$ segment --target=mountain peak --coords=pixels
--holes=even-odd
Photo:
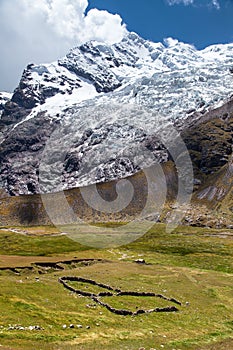
[[[155,134],[161,125],[172,122],[181,129],[185,125],[194,123],[211,110],[223,104],[232,96],[233,82],[232,70],[233,62],[233,44],[219,45],[199,51],[192,46],[170,38],[165,40],[165,45],[145,40],[133,32],[127,34],[120,42],[113,45],[92,41],[71,49],[67,55],[55,62],[37,65],[31,64],[24,70],[20,83],[10,100],[2,105],[3,110],[0,122],[1,164],[0,181],[10,194],[38,192],[38,176],[37,172],[41,151],[57,125],[66,121],[71,138],[76,135],[77,140],[68,157],[66,180],[64,186],[72,187],[127,176],[137,171],[137,167],[128,160],[120,161],[117,155],[111,155],[101,164],[101,156],[106,147],[105,142],[110,145],[113,139],[123,138],[122,143],[126,142],[125,147],[132,146],[135,140],[149,143],[156,157],[164,160],[167,156],[154,140],[142,130],[150,124]],[[81,164],[86,164],[88,157],[94,157],[97,163],[95,170],[97,175],[92,171],[81,173]],[[27,174],[23,170],[22,162],[27,162],[33,171],[29,187],[25,187]],[[118,114],[115,109],[116,107],[126,106]],[[134,112],[130,112],[128,107],[132,107]],[[100,107],[98,117],[94,117]],[[153,131],[149,127],[148,134]],[[17,175],[15,170],[18,166]]]

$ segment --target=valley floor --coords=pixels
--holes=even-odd
[[[91,249],[83,246],[56,231],[53,227],[0,228],[0,343],[1,349],[12,350],[108,350],[197,349],[205,350],[220,349],[233,349],[233,230],[215,230],[206,228],[180,227],[171,234],[167,234],[164,225],[156,224],[145,236],[127,246],[105,249]],[[124,295],[102,296],[101,301],[117,309],[124,309],[133,311],[176,306],[178,312],[154,312],[129,316],[116,315],[87,296],[82,296],[67,289],[59,282],[59,278],[72,276],[90,279],[123,291],[148,292],[161,294],[169,299],[173,298],[181,302],[181,306],[161,298]],[[90,284],[80,281],[70,281],[69,286],[83,291],[97,294],[105,289],[98,285]]]

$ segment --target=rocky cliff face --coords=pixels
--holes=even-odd
[[[231,127],[228,122],[232,116],[232,105],[233,77],[232,73],[233,59],[233,44],[223,45],[214,45],[200,52],[190,45],[170,41],[169,44],[151,43],[130,32],[120,43],[110,46],[96,42],[91,42],[71,50],[66,57],[50,64],[35,65],[30,63],[23,73],[19,86],[15,90],[11,99],[0,103],[2,111],[0,121],[0,184],[10,195],[33,194],[42,191],[54,191],[122,178],[131,175],[156,162],[167,162],[172,156],[161,138],[161,131],[170,135],[173,128],[184,132],[184,138],[194,163],[196,184],[202,184],[204,177],[216,172],[227,163],[231,152]],[[218,117],[209,134],[209,126],[200,123],[213,116],[216,110]],[[194,126],[192,135],[183,130]],[[43,181],[39,181],[42,173]]]
[[[233,130],[233,102],[229,101],[228,103],[208,113],[197,123],[184,129],[181,134],[189,151],[194,171],[194,191],[191,202],[182,209],[186,211],[183,220],[183,224],[221,228],[232,228],[233,206],[232,188],[233,184],[232,134]],[[134,194],[129,206],[123,210],[114,214],[101,212],[90,207],[82,197],[81,188],[66,190],[64,195],[75,214],[85,222],[122,221],[129,221],[138,217],[145,206],[148,193],[148,184],[144,173],[138,169],[136,174],[127,178],[132,183],[134,190]],[[50,218],[44,207],[42,199],[39,195],[9,197],[6,192],[0,190],[0,221],[2,225],[34,225],[51,224]],[[149,148],[159,151],[159,157],[166,156],[162,165],[166,180],[167,199],[160,217],[160,221],[167,222],[176,205],[176,201],[178,186],[176,165],[169,157],[168,152],[161,147],[157,138],[149,138],[138,132],[139,140]],[[77,151],[70,149],[69,153],[65,153],[65,173],[63,173],[63,185],[70,185],[64,174],[73,174],[78,168],[79,160]],[[116,200],[116,191],[117,181],[96,184],[100,198],[110,202]],[[23,171],[26,180],[30,177],[32,186],[34,181],[36,187],[38,175],[35,158],[35,172],[31,173],[31,166],[27,169],[25,164]],[[51,133],[50,129],[40,124],[34,124],[35,120],[31,126],[31,132],[41,126],[43,131],[39,144],[46,141],[46,132]],[[58,201],[62,212],[64,204],[59,194],[49,194],[48,199],[57,206]],[[116,171],[134,171],[123,158],[116,166]],[[84,142],[90,142],[89,148],[99,142],[98,137],[93,137],[90,143],[93,134],[90,130],[83,138]],[[54,180],[56,173],[46,174],[50,186],[56,186]],[[55,149],[53,154],[54,166],[53,170],[57,168],[56,160],[60,158]],[[28,192],[38,191],[26,182]],[[33,147],[25,146],[29,156],[33,152]],[[12,175],[12,190],[18,187],[14,182],[15,174]],[[119,132],[123,133],[122,129],[115,125],[114,133]],[[126,128],[124,138],[133,131]],[[22,138],[27,146],[24,130]],[[151,220],[158,220],[157,216],[152,215]],[[114,131],[105,127],[109,134]],[[28,134],[29,141],[32,137],[32,133]],[[115,173],[120,177],[122,173]],[[49,125],[54,128],[54,123]],[[33,157],[28,160],[33,162]],[[15,146],[17,150],[20,145]],[[11,162],[16,162],[17,158]],[[80,147],[79,143],[76,147]]]

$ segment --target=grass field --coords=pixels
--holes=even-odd
[[[214,230],[203,228],[179,227],[173,234],[166,234],[164,225],[157,224],[143,237],[127,246],[111,249],[89,249],[61,234],[51,227],[41,227],[21,228],[0,228],[0,267],[29,267],[36,262],[60,262],[70,259],[103,259],[86,265],[66,265],[64,269],[24,270],[0,270],[0,349],[41,350],[99,350],[180,349],[233,349],[233,230]],[[65,288],[57,279],[64,276],[78,276],[97,281],[125,291],[139,291],[160,293],[169,298],[175,298],[183,304],[178,306],[179,312],[152,313],[134,316],[120,316],[95,303],[91,298],[78,296]],[[112,296],[101,299],[113,307],[135,311],[139,308],[150,309],[157,307],[172,306],[171,302],[152,297]],[[100,287],[77,282],[69,282],[76,288],[95,293],[102,292]],[[136,264],[135,259],[145,259],[146,264]],[[38,325],[40,329],[31,329],[28,327]],[[70,328],[71,323],[75,328]]]

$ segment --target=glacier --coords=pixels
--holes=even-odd
[[[128,33],[121,42],[113,45],[93,41],[72,49],[65,57],[49,64],[29,64],[24,71],[19,85],[3,105],[3,109],[0,121],[1,166],[0,183],[9,193],[14,195],[53,191],[121,178],[132,174],[156,161],[163,162],[167,160],[169,155],[159,139],[161,128],[168,131],[174,128],[179,131],[202,118],[206,113],[230,100],[233,96],[233,43],[213,45],[199,51],[193,46],[170,38],[161,43],[154,43],[140,37],[135,33]],[[47,179],[46,184],[40,190],[39,181],[39,169],[44,156],[44,150],[50,142],[50,156],[43,169]],[[137,154],[137,143],[150,150],[151,156],[135,161]],[[53,180],[56,172],[59,176],[59,181]],[[55,133],[60,127],[60,134]]]

